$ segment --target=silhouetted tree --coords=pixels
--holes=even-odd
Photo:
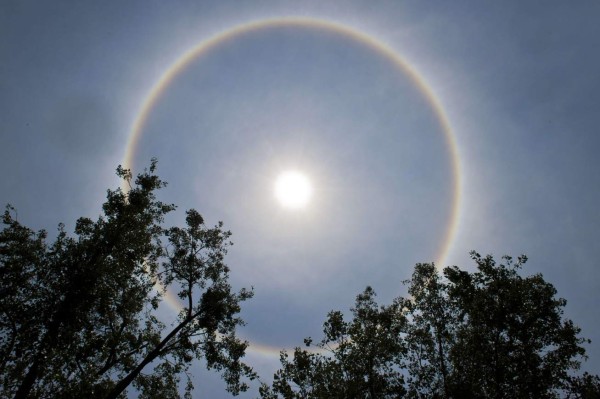
[[[272,386],[262,385],[261,394],[264,399],[287,398],[520,398],[598,398],[600,379],[587,373],[580,377],[574,375],[585,355],[583,344],[588,341],[580,337],[580,329],[563,317],[564,299],[556,297],[556,289],[539,274],[523,277],[518,273],[528,258],[522,256],[515,262],[508,256],[499,265],[491,256],[483,257],[472,251],[478,269],[472,273],[455,267],[447,267],[440,273],[433,264],[417,264],[410,280],[406,281],[410,298],[397,298],[392,305],[378,307],[373,300],[374,292],[370,287],[357,298],[351,321],[344,321],[341,312],[330,312],[324,326],[325,337],[316,349],[329,349],[329,354],[297,348],[292,359],[283,351],[281,357],[282,368],[276,372]]]
[[[404,282],[408,287],[408,292],[411,296],[410,300],[406,300],[407,316],[410,320],[405,331],[407,348],[408,397],[420,398],[425,397],[448,397],[451,366],[448,356],[454,337],[454,321],[456,314],[447,296],[447,286],[438,272],[434,264],[416,264],[411,279]]]
[[[74,237],[69,236],[62,225],[52,244],[46,244],[47,232],[35,232],[21,225],[13,216],[13,209],[9,206],[3,216],[4,227],[0,234],[0,384],[3,397],[28,398],[120,398],[133,383],[142,397],[178,397],[178,385],[182,374],[187,376],[187,396],[193,387],[187,372],[193,358],[204,358],[208,368],[221,370],[229,390],[235,394],[247,388],[242,377],[255,378],[251,369],[241,361],[248,343],[236,338],[235,329],[243,322],[238,316],[241,302],[253,296],[251,291],[232,292],[228,280],[228,268],[223,262],[231,233],[223,230],[221,222],[213,228],[206,227],[200,214],[193,210],[187,212],[187,228],[162,228],[164,215],[176,208],[156,199],[155,192],[166,185],[154,174],[157,161],[153,160],[149,169],[138,176],[130,190],[109,190],[102,214],[96,221],[81,217],[76,224]],[[167,327],[155,315],[166,289],[175,290],[185,303],[175,322]],[[132,177],[130,172],[119,167],[116,173],[130,185]]]
[[[586,372],[581,376],[570,378],[569,387],[565,390],[567,394],[566,399],[600,399],[600,378],[596,375],[592,375]]]
[[[363,293],[357,296],[355,306],[352,310],[353,321],[345,321],[341,311],[330,312],[323,330],[325,337],[312,350],[296,348],[292,361],[286,352],[281,353],[282,368],[275,374],[272,388],[263,384],[260,391],[263,398],[273,398],[282,397],[287,399],[298,398],[399,398],[404,394],[404,377],[399,366],[406,350],[401,334],[406,325],[406,320],[402,311],[404,300],[397,301],[389,306],[378,306],[374,299],[376,293],[368,286]],[[304,343],[310,347],[313,342],[307,338]]]
[[[509,257],[503,257],[504,263],[497,264],[491,256],[483,257],[473,251],[472,256],[477,264],[477,271],[473,273],[462,271],[455,267],[444,269],[448,282],[448,297],[459,313],[456,322],[455,343],[451,349],[450,358],[454,368],[452,379],[455,387],[460,387],[463,398],[468,393],[470,397],[509,398],[519,397],[536,398],[556,398],[556,392],[568,386],[569,372],[578,368],[585,351],[581,345],[587,341],[579,337],[580,329],[570,320],[563,319],[563,309],[567,301],[556,297],[556,289],[539,274],[522,278],[518,272],[528,258],[521,256],[516,263]]]

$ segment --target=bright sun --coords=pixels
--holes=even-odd
[[[287,171],[280,174],[277,179],[275,185],[275,195],[282,206],[292,209],[299,209],[305,207],[308,203],[312,194],[312,189],[309,179],[303,174],[296,171]]]

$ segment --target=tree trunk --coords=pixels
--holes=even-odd
[[[14,397],[14,399],[24,399],[28,397],[34,384],[38,377],[39,369],[39,364],[40,360],[38,356],[31,366],[21,384]]]
[[[442,375],[443,383],[444,394],[444,398],[449,398],[448,386],[447,381],[447,371],[445,361],[444,351],[443,346],[441,334],[439,328],[436,328],[436,336],[438,348],[440,366]]]
[[[161,351],[170,340],[185,326],[199,314],[194,314],[193,316],[187,318],[174,329],[150,352],[146,356],[137,367],[121,380],[116,385],[106,397],[106,399],[117,399],[120,394],[129,386],[147,365],[155,360],[159,356]]]

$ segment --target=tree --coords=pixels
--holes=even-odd
[[[453,344],[454,334],[453,323],[455,312],[446,294],[447,286],[433,263],[420,263],[415,266],[411,279],[403,282],[408,286],[408,292],[411,297],[407,301],[408,317],[410,321],[405,332],[407,345],[408,397],[417,398],[428,397],[446,397],[450,396],[449,385],[451,366],[448,357],[448,353]]]
[[[556,297],[556,289],[539,274],[523,277],[519,273],[528,258],[521,256],[515,263],[511,257],[503,257],[503,263],[497,263],[492,256],[485,257],[471,252],[478,269],[472,273],[453,266],[440,271],[433,264],[417,264],[410,280],[406,281],[410,298],[398,298],[389,306],[377,307],[373,300],[374,293],[370,287],[357,298],[351,321],[344,321],[341,312],[330,312],[324,326],[325,337],[317,348],[329,348],[329,355],[296,348],[292,359],[283,351],[281,357],[282,368],[276,372],[272,386],[262,385],[261,392],[263,399],[287,398],[389,398],[393,397],[426,398],[598,398],[600,393],[600,378],[586,373],[578,378],[575,373],[585,355],[583,344],[589,341],[579,337],[580,329],[564,316],[565,299]]]
[[[178,385],[182,374],[187,377],[187,396],[193,388],[188,372],[191,360],[204,358],[208,368],[222,371],[228,390],[235,394],[247,388],[243,378],[256,378],[251,369],[241,361],[248,343],[236,338],[235,329],[244,322],[238,316],[241,302],[251,297],[253,292],[243,289],[235,294],[228,283],[228,268],[224,262],[230,236],[221,223],[212,228],[206,227],[200,214],[193,210],[187,211],[186,228],[163,228],[164,216],[176,207],[157,200],[155,192],[166,185],[155,174],[157,160],[153,160],[149,169],[139,175],[131,188],[132,173],[119,167],[116,174],[130,185],[130,190],[109,190],[102,214],[96,221],[81,217],[76,224],[74,237],[69,236],[61,224],[55,241],[48,245],[46,231],[35,232],[21,225],[9,206],[3,216],[4,229],[0,232],[0,381],[3,397],[28,398],[119,398],[132,383],[143,397],[178,397]],[[185,304],[174,323],[168,327],[157,318],[156,311],[167,289],[176,291]]]
[[[592,375],[586,372],[581,376],[571,377],[568,389],[566,391],[567,394],[566,399],[600,399],[600,377],[596,375]]]
[[[527,260],[525,256],[519,257],[516,263],[508,256],[502,258],[504,262],[499,264],[490,256],[483,257],[473,251],[472,256],[477,265],[477,271],[473,273],[462,271],[455,267],[445,269],[444,273],[448,281],[448,297],[460,313],[456,321],[456,341],[451,350],[450,356],[454,369],[453,382],[456,387],[461,387],[461,396],[500,398],[526,397],[531,398],[555,398],[558,391],[568,386],[569,372],[578,368],[586,350],[581,345],[588,341],[579,337],[580,329],[562,315],[566,300],[556,297],[557,290],[539,274],[523,277],[518,273]]]
[[[264,384],[261,388],[261,396],[266,399],[281,397],[286,399],[299,398],[337,398],[341,399],[360,398],[401,398],[404,393],[404,377],[400,368],[406,349],[401,333],[406,326],[406,319],[403,313],[404,301],[400,299],[389,306],[378,306],[374,299],[376,293],[368,286],[365,291],[357,296],[355,306],[351,311],[353,316],[352,321],[345,321],[342,313],[338,311],[330,312],[323,328],[324,338],[311,350],[295,348],[293,360],[289,361],[289,356],[285,351],[281,353],[282,368],[275,374],[272,389]],[[306,339],[305,343],[308,347],[312,346],[312,339]]]

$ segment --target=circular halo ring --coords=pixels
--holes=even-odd
[[[209,51],[228,41],[245,34],[264,29],[279,27],[298,27],[319,29],[337,33],[350,38],[374,50],[383,57],[391,60],[397,69],[407,75],[425,97],[434,112],[443,132],[447,148],[450,154],[450,165],[452,173],[452,187],[451,212],[443,238],[434,260],[437,265],[442,265],[448,253],[458,226],[462,187],[459,157],[457,144],[448,119],[439,101],[434,94],[432,90],[414,68],[403,59],[388,45],[367,34],[336,22],[312,18],[282,17],[255,21],[238,25],[220,32],[201,42],[178,58],[162,75],[144,99],[130,130],[123,162],[124,168],[131,169],[135,158],[137,146],[149,116],[157,102],[175,78],[191,63]],[[281,349],[273,346],[256,343],[250,343],[249,350],[263,355],[278,356]],[[166,301],[176,309],[181,308],[176,297],[168,293],[165,297]]]

